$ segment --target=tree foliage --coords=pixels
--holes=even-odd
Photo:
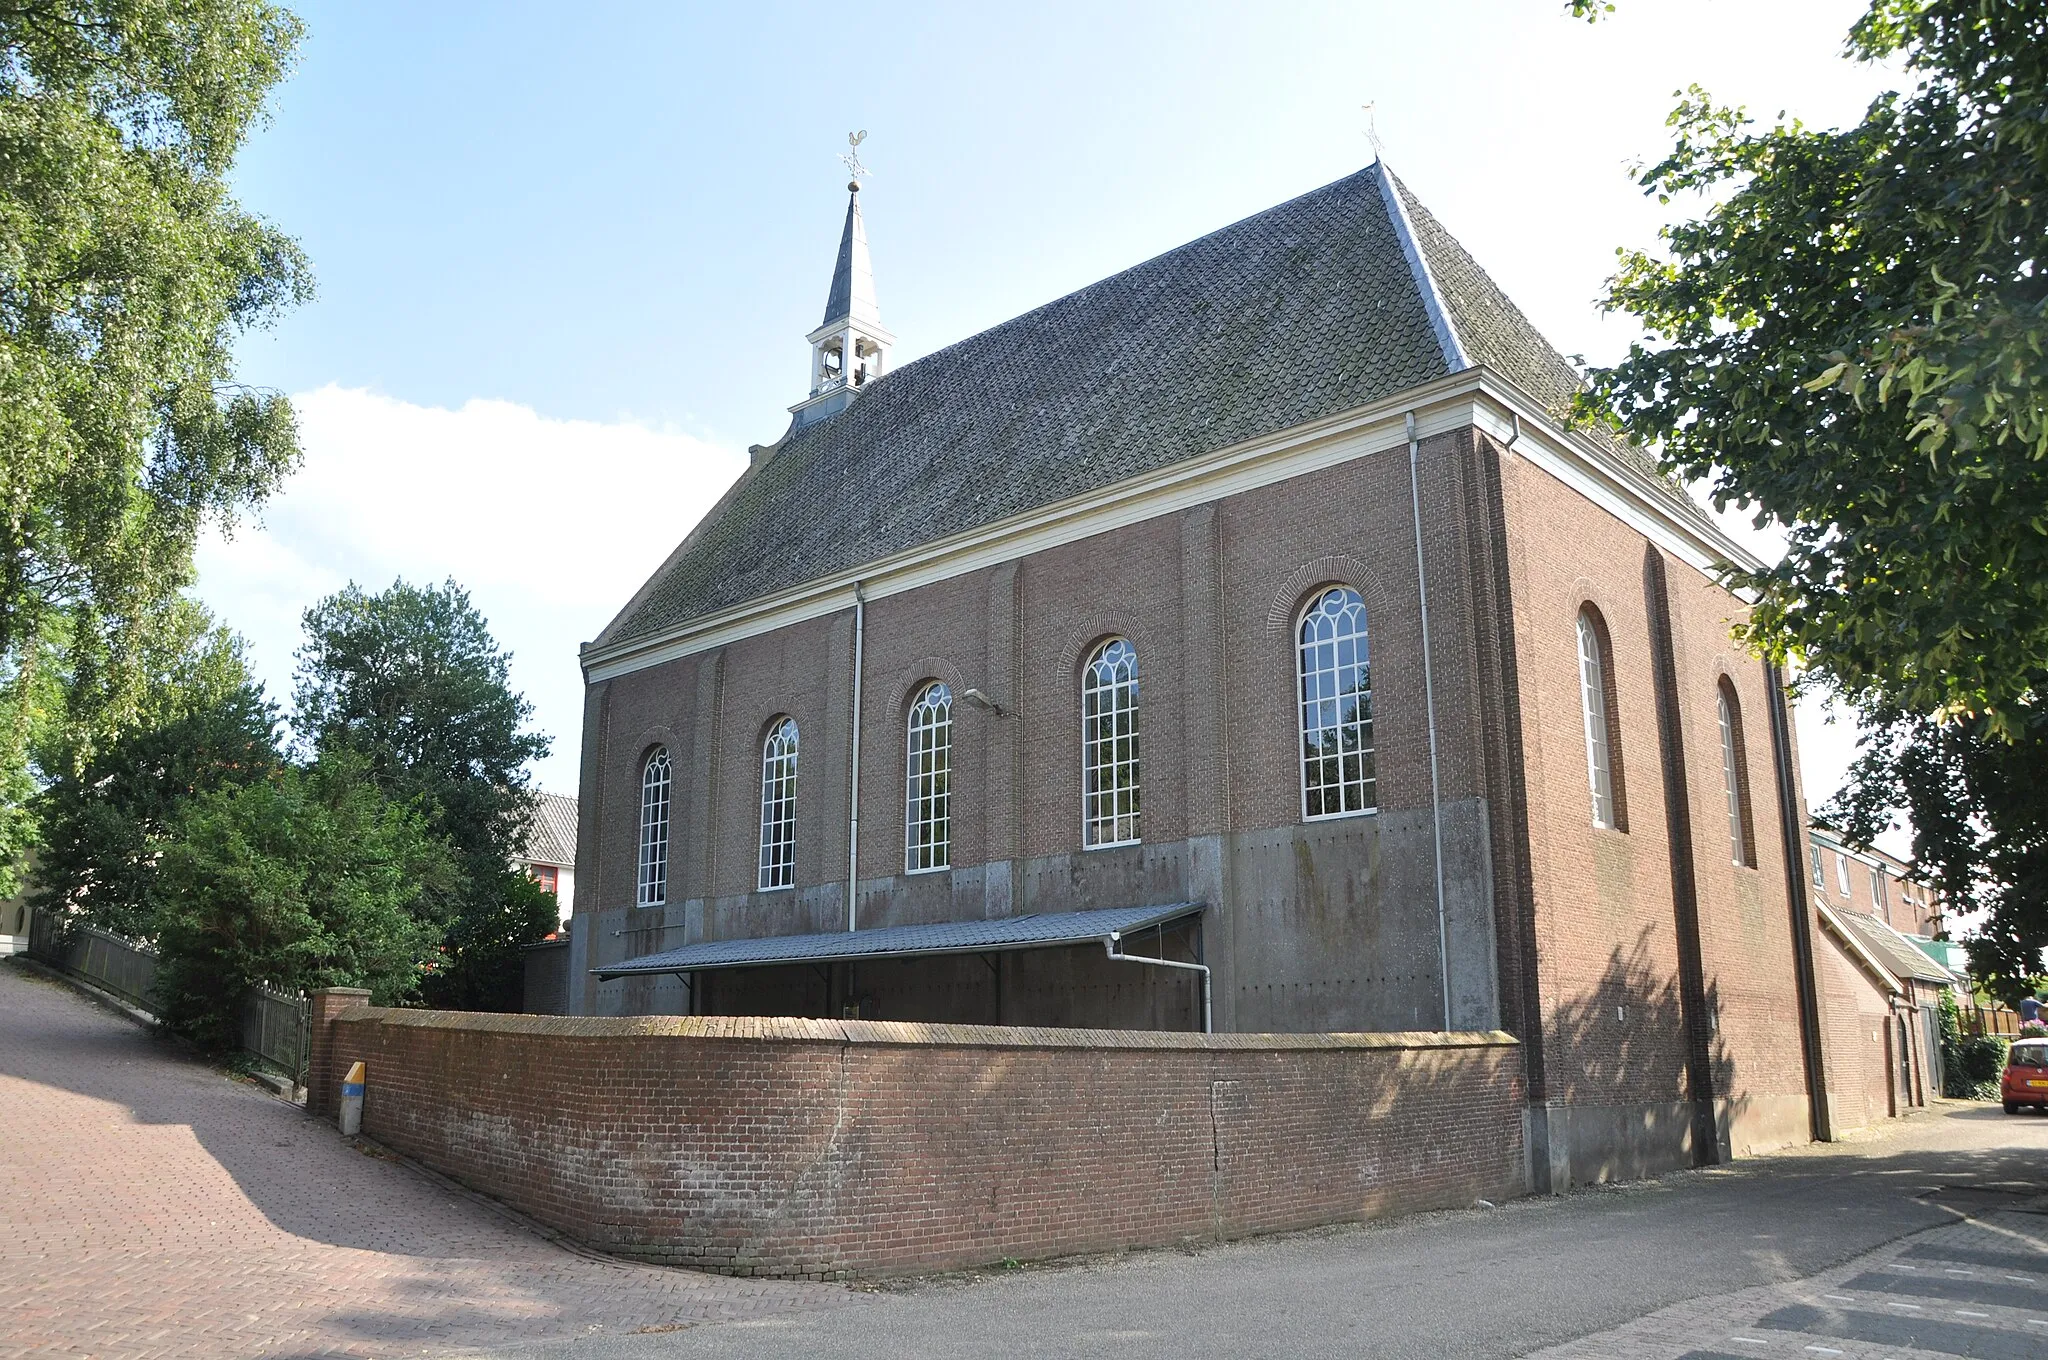
[[[1595,371],[1582,410],[1613,420],[1632,441],[1658,447],[1671,470],[1711,481],[1717,502],[1748,504],[1784,525],[1791,543],[1782,563],[1732,578],[1758,595],[1745,637],[1770,659],[1795,658],[1858,701],[1878,701],[1912,714],[1972,714],[1991,735],[2009,739],[2041,696],[2048,655],[2048,261],[2048,9],[2039,0],[1877,0],[1849,35],[1851,55],[1900,61],[1914,83],[1875,101],[1855,127],[1819,132],[1791,122],[1762,128],[1694,88],[1671,116],[1677,144],[1639,180],[1659,197],[1717,195],[1703,215],[1663,229],[1661,252],[1625,252],[1604,304],[1638,318],[1648,334],[1617,366]]]
[[[55,718],[100,735],[135,720],[145,691],[150,632],[189,581],[197,533],[262,501],[294,464],[299,450],[289,402],[235,382],[232,341],[309,294],[309,273],[295,243],[236,204],[227,176],[272,87],[288,72],[301,31],[296,18],[265,0],[12,0],[0,8],[0,681],[16,706],[54,659],[79,683]],[[26,740],[0,747],[0,790],[19,841]]]
[[[402,581],[374,596],[353,585],[307,611],[295,693],[295,727],[320,755],[351,752],[387,797],[420,811],[430,832],[447,843],[461,872],[449,880],[437,911],[450,922],[446,941],[425,993],[434,1004],[475,1009],[515,1010],[520,1002],[519,947],[540,939],[557,922],[551,894],[539,894],[508,868],[528,832],[533,801],[524,766],[549,750],[548,738],[524,728],[532,706],[509,687],[509,657],[498,648],[485,620],[456,583],[417,588]]]
[[[359,757],[339,752],[303,770],[285,766],[271,777],[202,794],[186,802],[162,859],[157,998],[164,1021],[215,1052],[236,1047],[241,1003],[251,987],[262,983],[289,990],[330,985],[366,985],[378,1004],[397,1004],[414,996],[446,924],[420,909],[453,870],[446,849],[416,813],[383,797]]]
[[[1845,792],[1828,810],[1853,840],[1871,844],[1903,811],[1912,823],[1915,866],[1933,881],[1953,914],[1980,917],[1968,942],[1972,975],[1994,996],[2011,1004],[2038,988],[2043,946],[2048,946],[2048,777],[2048,723],[2032,712],[2017,730],[2001,737],[1983,719],[1947,720],[1893,711],[1867,734]]]
[[[161,923],[158,865],[189,801],[222,789],[274,777],[281,764],[275,733],[278,716],[257,685],[244,683],[221,695],[197,695],[187,711],[132,728],[96,751],[82,771],[57,778],[41,797],[42,845],[33,904],[136,940],[155,940]]]

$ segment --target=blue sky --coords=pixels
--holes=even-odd
[[[1561,1],[955,6],[351,3],[301,3],[309,31],[302,62],[236,172],[243,203],[299,236],[319,274],[319,298],[242,347],[245,378],[300,395],[309,463],[256,527],[201,551],[201,595],[249,638],[258,673],[286,692],[299,610],[341,583],[454,577],[468,585],[515,657],[515,677],[557,743],[540,783],[573,792],[581,707],[575,655],[737,471],[746,445],[779,436],[805,375],[804,333],[819,320],[843,204],[845,133],[869,129],[867,215],[882,313],[907,360],[1370,162],[1362,104],[1371,101],[1390,163],[1563,350],[1603,360],[1621,352],[1632,332],[1591,305],[1619,244],[1648,243],[1663,211],[1629,184],[1625,163],[1662,152],[1673,91],[1696,80],[1721,97],[1824,124],[1853,120],[1885,75],[1838,60],[1854,0],[1624,0],[1615,18],[1591,28],[1563,17]],[[1831,788],[1839,737],[1802,720],[1813,800]]]

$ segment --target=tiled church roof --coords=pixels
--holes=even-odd
[[[739,604],[1194,457],[1375,402],[1452,372],[1374,165],[880,376],[843,413],[791,431],[769,457],[749,469],[596,643],[628,642]],[[1553,409],[1564,405],[1578,376],[1442,227],[1391,176],[1455,337],[1472,363],[1485,364]],[[1618,455],[1693,515],[1700,513],[1637,452],[1617,447]]]

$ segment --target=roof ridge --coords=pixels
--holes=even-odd
[[[1454,373],[1474,366],[1455,329],[1450,311],[1417,238],[1399,185],[1382,156],[1369,168],[1374,171],[1389,218],[1400,241],[1424,306],[1434,329],[1447,366]]]

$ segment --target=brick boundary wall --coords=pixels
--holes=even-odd
[[[367,1062],[364,1133],[593,1247],[625,1256],[728,1273],[821,1278],[920,1272],[1076,1253],[1213,1240],[1508,1198],[1525,1192],[1523,1050],[1508,1034],[1199,1035],[745,1018],[570,1018],[378,1009],[338,996],[314,1034],[313,1068],[332,1087],[353,1060]],[[336,1092],[315,1087],[314,1112],[332,1113]]]

